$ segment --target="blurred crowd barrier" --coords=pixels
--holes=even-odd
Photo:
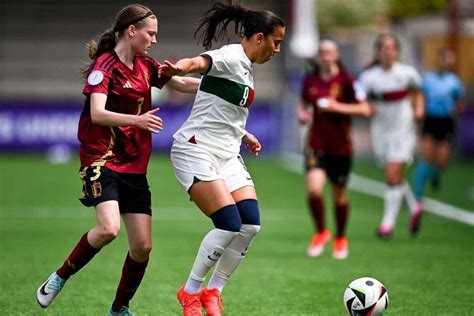
[[[77,138],[77,126],[82,109],[82,105],[77,103],[70,103],[13,102],[0,105],[0,151],[44,152],[57,148],[68,148],[76,151],[79,145]],[[279,149],[278,145],[280,141],[278,131],[281,125],[281,120],[278,112],[272,104],[259,103],[252,106],[252,114],[247,123],[247,129],[258,135],[260,141],[265,149],[265,153],[274,153]],[[169,152],[173,139],[172,135],[188,117],[191,109],[191,104],[175,105],[161,104],[159,114],[164,123],[164,128],[159,134],[153,134],[153,147],[154,151]]]
[[[77,125],[82,109],[82,104],[72,102],[16,102],[4,103],[0,106],[0,152],[18,151],[23,152],[43,152],[58,148],[67,148],[73,151],[77,150],[79,144],[77,138]],[[285,142],[283,138],[288,134],[283,131],[292,126],[279,105],[261,102],[252,105],[246,129],[258,137],[263,147],[262,154],[279,154],[285,149],[281,147]],[[191,108],[191,103],[179,105],[173,104],[161,104],[159,114],[164,122],[164,128],[162,132],[153,135],[153,150],[160,152],[169,152],[173,140],[172,136],[189,115]],[[474,110],[468,110],[459,120],[458,153],[464,156],[474,156]],[[370,157],[371,151],[368,123],[367,119],[353,119],[353,135],[356,156],[363,157]],[[299,135],[295,139],[303,137],[304,131],[296,130]],[[294,144],[295,151],[301,150],[301,144]]]

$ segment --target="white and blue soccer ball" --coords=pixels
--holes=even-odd
[[[384,285],[376,279],[369,277],[362,277],[352,281],[347,287],[344,293],[344,306],[351,316],[376,316],[381,315],[387,309],[389,300],[387,291]]]

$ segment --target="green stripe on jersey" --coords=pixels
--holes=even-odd
[[[200,90],[217,96],[223,99],[232,104],[243,107],[248,107],[252,101],[254,93],[253,94],[253,89],[246,85],[235,82],[227,79],[206,75],[201,80]]]

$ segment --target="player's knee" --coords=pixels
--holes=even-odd
[[[239,201],[236,205],[241,218],[242,224],[254,225],[258,226],[260,225],[260,221],[258,201],[254,199],[247,199],[245,200]]]
[[[241,233],[243,235],[244,235],[249,238],[253,238],[254,237],[259,233],[261,227],[262,226],[258,225],[242,224]]]
[[[308,189],[307,193],[309,198],[314,198],[321,199],[322,197],[322,190],[317,189],[313,188],[308,188]]]
[[[392,186],[400,185],[402,183],[403,179],[403,175],[398,172],[394,171],[388,171],[386,174],[386,181],[387,185]]]
[[[210,216],[216,228],[219,229],[232,232],[239,232],[242,224],[238,209],[235,204],[231,204],[224,207],[218,210],[212,214]]]
[[[389,186],[397,186],[402,184],[402,177],[396,176],[388,176],[386,180],[386,184]]]
[[[348,199],[346,195],[339,195],[334,197],[334,203],[337,205],[347,205],[348,203]]]
[[[141,242],[131,246],[130,252],[132,257],[137,259],[140,260],[145,260],[148,258],[152,248],[151,242]]]
[[[115,239],[118,235],[120,231],[120,227],[119,223],[118,225],[110,224],[112,225],[101,225],[99,228],[99,232],[101,239],[108,243]]]

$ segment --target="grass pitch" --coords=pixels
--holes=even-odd
[[[331,258],[329,247],[320,258],[310,259],[304,254],[313,230],[306,207],[304,177],[284,170],[276,159],[247,157],[246,161],[257,187],[261,211],[262,228],[246,258],[223,291],[225,315],[345,315],[342,299],[345,288],[350,281],[361,276],[372,276],[384,283],[388,290],[390,302],[386,315],[474,315],[474,276],[473,227],[428,214],[424,218],[420,235],[413,239],[408,232],[407,211],[402,209],[394,238],[388,242],[375,238],[375,229],[381,217],[382,200],[350,191],[351,211],[349,229],[350,255],[347,260],[337,261]],[[96,224],[93,210],[82,207],[78,200],[82,187],[78,175],[78,161],[52,166],[41,156],[0,156],[1,181],[0,186],[0,309],[4,315],[105,315],[113,299],[127,247],[126,235],[123,230],[117,239],[105,248],[81,271],[70,279],[52,305],[42,310],[35,300],[35,289],[63,262],[82,234]],[[166,156],[154,156],[149,169],[149,179],[153,196],[153,249],[147,273],[130,307],[136,315],[180,315],[180,308],[175,298],[177,289],[185,282],[202,237],[212,227],[210,221],[201,214],[178,185]],[[472,209],[473,202],[468,193],[474,185],[472,178],[473,161],[451,165],[443,179],[443,187],[440,193],[427,192],[433,197],[457,206]],[[370,164],[355,161],[355,171],[380,179],[381,173]],[[333,228],[333,213],[329,196],[327,200],[328,227]]]

